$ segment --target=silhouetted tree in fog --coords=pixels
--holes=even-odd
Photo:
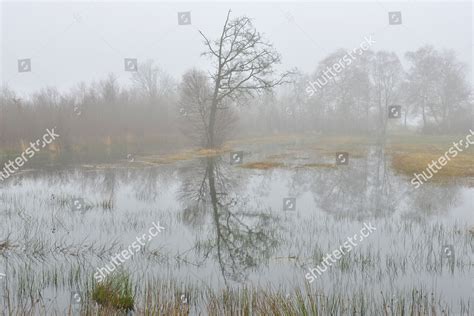
[[[179,91],[179,103],[181,115],[186,124],[183,124],[183,132],[201,146],[205,146],[210,143],[209,132],[208,127],[212,101],[212,92],[210,80],[205,72],[193,69],[185,73],[182,80]],[[233,124],[236,120],[236,116],[230,109],[216,113],[216,124],[214,128],[216,133],[215,139],[218,143],[222,142],[232,129]]]
[[[460,120],[468,118],[467,124],[462,124],[469,126],[469,117],[472,113],[469,108],[473,105],[468,103],[470,90],[465,75],[466,65],[458,61],[454,53],[450,51],[439,52],[431,46],[424,46],[416,51],[406,53],[406,57],[411,65],[408,75],[410,101],[414,103],[416,112],[421,112],[423,124],[423,130],[428,131],[434,126],[434,130],[449,129],[454,126],[453,121],[455,120],[460,124]]]
[[[273,79],[274,71],[273,66],[280,63],[280,56],[269,42],[262,38],[261,34],[254,28],[250,19],[245,16],[230,20],[231,11],[229,10],[220,38],[213,41],[209,40],[201,31],[207,50],[203,55],[209,56],[213,61],[214,70],[212,78],[214,84],[210,108],[208,128],[208,147],[215,147],[215,131],[217,112],[226,109],[222,102],[229,100],[235,101],[240,98],[252,96],[254,92],[270,89],[282,83],[289,73],[282,74],[278,79]]]
[[[379,51],[374,55],[371,63],[370,78],[372,84],[373,96],[373,102],[374,106],[377,110],[377,118],[376,122],[377,130],[383,135],[385,135],[388,114],[387,110],[389,105],[398,104],[398,100],[400,99],[400,87],[403,81],[404,73],[401,63],[397,55],[393,52]]]

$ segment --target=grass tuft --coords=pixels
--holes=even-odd
[[[132,285],[130,279],[128,275],[124,273],[120,273],[109,276],[104,282],[97,284],[93,290],[92,295],[92,299],[103,307],[109,308],[111,307],[118,310],[134,310],[134,297],[132,289]]]

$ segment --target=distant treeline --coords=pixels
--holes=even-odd
[[[467,79],[468,66],[457,60],[455,53],[451,51],[439,51],[430,46],[425,46],[414,52],[407,52],[404,57],[408,66],[404,68],[398,56],[394,52],[378,51],[366,51],[335,76],[328,75],[328,70],[348,53],[342,49],[331,54],[322,60],[314,73],[310,75],[295,71],[290,82],[271,92],[262,94],[255,98],[229,102],[221,106],[228,115],[221,116],[220,132],[236,136],[251,136],[295,132],[348,133],[370,133],[385,132],[388,124],[425,133],[447,134],[464,132],[473,126],[473,101],[470,83]],[[87,84],[81,83],[65,94],[52,87],[45,88],[24,99],[20,98],[8,87],[3,87],[0,96],[0,150],[17,150],[44,133],[45,128],[56,127],[61,136],[57,144],[59,150],[74,151],[76,147],[102,144],[110,147],[113,143],[129,144],[138,147],[154,144],[158,147],[175,146],[179,144],[191,144],[185,136],[200,135],[197,116],[206,115],[208,89],[214,84],[204,71],[189,70],[178,83],[150,60],[138,66],[138,72],[133,74],[132,84],[126,87],[120,86],[113,74],[98,83]],[[387,110],[390,105],[401,105],[403,115],[397,120],[387,120]]]

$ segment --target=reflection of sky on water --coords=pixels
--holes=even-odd
[[[369,159],[351,159],[350,165],[336,168],[292,168],[268,170],[248,170],[229,164],[227,156],[180,163],[177,169],[172,165],[141,169],[112,169],[99,171],[81,170],[35,173],[16,179],[1,189],[0,211],[6,220],[1,223],[2,237],[8,235],[17,247],[7,251],[8,264],[5,257],[0,260],[10,270],[20,270],[18,263],[30,258],[33,272],[48,271],[58,266],[67,271],[75,260],[79,260],[88,274],[109,260],[110,255],[128,247],[135,237],[147,231],[153,221],[159,221],[167,230],[145,245],[145,250],[122,265],[136,277],[151,276],[171,277],[219,287],[236,284],[253,284],[291,287],[304,285],[306,268],[318,265],[322,256],[338,248],[347,237],[359,232],[364,222],[371,222],[378,230],[347,255],[348,266],[342,268],[342,262],[333,266],[311,285],[331,292],[339,289],[367,291],[377,296],[381,289],[409,293],[411,288],[420,287],[439,294],[455,305],[457,298],[468,299],[470,290],[469,244],[466,230],[472,223],[473,190],[461,185],[438,185],[430,182],[415,191],[407,179],[394,174],[382,152],[374,149]],[[452,275],[447,266],[438,270],[440,249],[443,244],[453,244],[458,262]],[[85,212],[72,212],[68,202],[74,197],[83,197],[93,208]],[[282,200],[287,197],[296,197],[296,211],[283,211]],[[100,207],[101,202],[112,200],[114,208],[110,210]],[[42,258],[47,264],[38,264],[38,257]]]

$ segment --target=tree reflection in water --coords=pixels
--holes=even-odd
[[[207,259],[210,255],[215,258],[225,282],[228,286],[228,279],[239,282],[245,281],[249,270],[258,268],[267,262],[279,244],[278,229],[278,217],[271,214],[269,210],[254,208],[247,197],[238,194],[239,180],[229,177],[230,173],[228,168],[222,161],[222,157],[208,157],[200,160],[197,164],[186,169],[184,176],[186,180],[183,184],[180,193],[180,201],[186,206],[183,215],[183,221],[188,225],[196,227],[204,225],[209,231],[208,239],[196,242],[196,248],[199,255]]]

